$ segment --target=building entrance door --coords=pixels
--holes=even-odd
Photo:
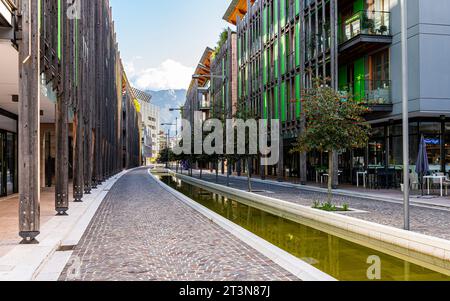
[[[7,196],[17,192],[17,135],[13,133],[5,131],[0,131],[0,196]]]

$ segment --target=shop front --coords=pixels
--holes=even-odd
[[[17,116],[8,112],[0,111],[0,197],[4,197],[18,192],[18,177],[17,170],[18,164],[17,160],[18,154],[17,129]]]
[[[357,173],[365,172],[378,171],[377,174],[382,174],[389,178],[380,186],[384,187],[397,188],[400,186],[403,166],[403,154],[402,125],[400,120],[372,125],[372,132],[370,136],[369,143],[365,149],[345,150],[339,151],[339,167],[340,183],[357,185]],[[440,172],[448,175],[450,171],[450,119],[443,118],[419,118],[411,119],[409,128],[410,136],[409,154],[410,153],[409,163],[411,167],[411,172],[414,173],[419,149],[420,139],[423,134],[426,143],[431,174]],[[320,174],[328,171],[328,152],[310,152],[308,155],[308,181],[315,181],[320,180]]]

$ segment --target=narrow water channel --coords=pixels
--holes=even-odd
[[[308,263],[339,280],[344,281],[370,281],[374,280],[391,281],[450,281],[450,277],[395,257],[348,241],[315,229],[249,206],[237,201],[190,184],[167,175],[156,175],[161,181],[202,205],[260,237]],[[381,279],[370,279],[377,275],[376,270],[370,270],[368,279],[368,271],[373,265],[374,261],[368,259],[380,259]]]

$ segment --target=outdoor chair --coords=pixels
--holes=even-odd
[[[432,183],[432,185],[433,192],[435,188],[436,190],[436,187],[440,187],[440,180],[438,179],[433,179],[431,185]],[[441,172],[438,172],[434,174],[437,176],[445,176],[445,174]],[[444,183],[444,187],[446,187],[445,184],[445,180]],[[426,184],[425,182],[424,184]]]
[[[449,176],[447,176],[444,182],[443,183],[443,184],[445,188],[445,194],[446,196],[450,195],[448,193],[448,189],[450,185],[450,179],[447,177]]]
[[[375,169],[368,169],[367,173],[368,183],[370,189],[378,189],[378,181],[377,170]]]
[[[415,190],[419,190],[420,188],[421,183],[420,183],[418,174],[414,172],[413,171],[410,175],[410,185],[411,189]]]

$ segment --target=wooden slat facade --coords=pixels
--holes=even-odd
[[[16,12],[17,24],[16,28],[17,44],[19,48],[20,85],[19,106],[19,154],[20,236],[24,239],[23,243],[35,243],[40,231],[40,180],[39,175],[40,161],[39,150],[40,128],[40,88],[42,82],[51,87],[57,96],[55,118],[56,138],[57,142],[55,180],[55,209],[58,215],[66,215],[69,209],[69,165],[73,166],[73,201],[82,201],[85,193],[89,193],[104,181],[125,168],[132,168],[140,165],[140,114],[134,104],[134,97],[129,83],[126,79],[118,48],[109,0],[89,1],[80,0],[71,2],[55,0],[42,0],[32,1],[22,0],[16,2],[18,8]],[[69,162],[69,128],[73,128],[73,161]]]

